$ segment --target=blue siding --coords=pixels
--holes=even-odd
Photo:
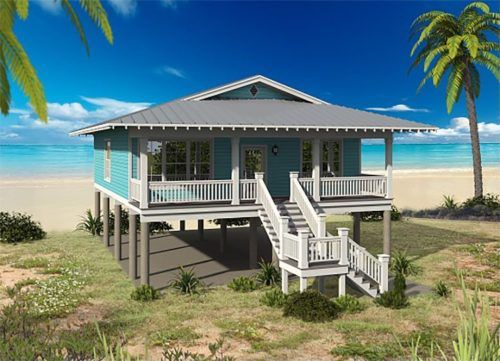
[[[128,147],[128,131],[123,129],[115,129],[96,133],[94,136],[94,179],[97,184],[127,199],[128,199],[129,174],[128,157],[129,152]],[[104,149],[106,140],[111,140],[111,181],[109,182],[104,180]]]
[[[231,138],[215,138],[213,144],[214,144],[213,149],[214,160],[213,164],[214,166],[214,170],[213,174],[215,179],[231,179]]]
[[[140,179],[140,175],[138,167],[140,154],[139,153],[139,139],[137,138],[131,138],[132,164],[132,175],[131,177],[135,179]]]
[[[254,97],[250,91],[253,85],[249,85],[220,94],[208,99],[269,99],[292,100],[301,100],[289,94],[261,83],[256,83],[255,86],[257,87],[258,91]]]
[[[349,138],[343,140],[343,176],[355,176],[360,175],[361,171],[361,158],[360,149],[361,151],[360,143],[360,139]]]

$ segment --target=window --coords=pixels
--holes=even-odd
[[[211,149],[209,141],[197,141],[195,142],[191,142],[190,147],[190,159],[191,163],[190,168],[190,179],[195,180],[203,180],[210,179],[211,167]]]
[[[341,171],[340,166],[340,145],[339,141],[326,141],[322,143],[322,159],[321,157],[322,164],[322,176],[330,177],[333,176],[340,176]]]
[[[308,140],[304,140],[302,143],[302,154],[301,177],[306,177],[304,178],[312,177],[312,141]]]
[[[185,180],[187,173],[187,161],[186,146],[186,142],[180,141],[165,141],[165,159],[166,157],[165,180],[170,181]]]
[[[149,181],[162,181],[162,141],[149,141],[147,146],[148,164],[148,177]]]
[[[109,183],[111,180],[111,143],[110,139],[105,141],[104,160],[104,180],[108,181]]]

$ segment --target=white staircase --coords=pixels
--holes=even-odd
[[[382,255],[375,257],[349,238],[347,229],[340,229],[337,237],[326,232],[326,216],[319,211],[311,202],[298,181],[297,177],[291,177],[291,195],[290,200],[276,204],[269,192],[260,174],[256,174],[257,184],[257,198],[256,202],[262,205],[259,215],[265,230],[278,257],[281,269],[301,277],[301,287],[307,283],[302,281],[309,277],[332,275],[344,276],[361,291],[374,298],[387,290],[388,276],[388,256]]]

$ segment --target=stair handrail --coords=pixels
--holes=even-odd
[[[318,214],[312,205],[309,199],[304,190],[300,184],[298,180],[298,172],[290,172],[290,201],[295,202],[298,206],[311,230],[315,237],[326,237],[326,215],[322,213]]]
[[[278,238],[280,245],[279,258],[282,259],[283,257],[283,235],[288,232],[289,217],[282,216],[275,203],[264,181],[264,173],[260,172],[255,172],[255,178],[257,183],[256,202],[261,204],[264,209],[275,232]]]

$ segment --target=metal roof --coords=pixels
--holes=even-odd
[[[165,103],[72,132],[71,135],[80,135],[93,133],[98,131],[121,126],[128,127],[146,126],[151,127],[191,127],[214,128],[287,128],[346,129],[373,129],[407,131],[435,131],[436,127],[425,124],[330,104],[315,104],[285,100],[264,99],[266,100],[250,99],[248,100],[179,100]]]

